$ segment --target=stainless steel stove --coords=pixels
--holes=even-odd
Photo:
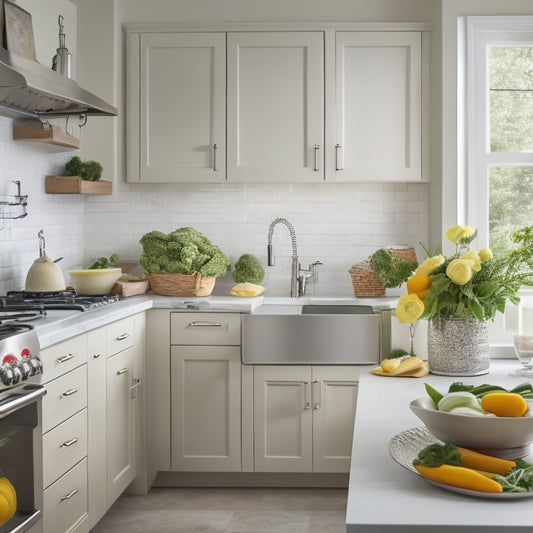
[[[17,507],[6,517],[6,521],[0,528],[1,533],[22,533],[34,528],[41,521],[42,511],[42,427],[41,422],[42,398],[46,391],[44,386],[29,381],[31,377],[42,373],[39,340],[33,325],[18,322],[22,319],[28,320],[37,319],[43,316],[44,310],[40,308],[31,310],[24,309],[0,310],[0,472],[13,486],[17,495]]]
[[[68,289],[64,291],[50,292],[30,292],[22,290],[14,291],[9,291],[5,297],[0,298],[0,315],[3,310],[17,308],[18,310],[27,309],[57,309],[85,311],[114,303],[119,300],[119,295],[82,295],[78,294],[73,290]]]

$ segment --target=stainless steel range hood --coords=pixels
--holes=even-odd
[[[74,81],[48,68],[37,62],[10,52],[0,47],[0,114],[18,118],[30,116],[36,118],[41,118],[79,114],[117,116],[117,109],[98,97],[82,88]]]

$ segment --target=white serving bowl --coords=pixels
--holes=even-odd
[[[444,442],[498,456],[513,459],[526,456],[529,452],[530,445],[533,441],[533,416],[528,412],[524,417],[490,417],[456,414],[436,410],[431,399],[427,397],[414,400],[408,405],[412,411],[436,438]]]
[[[109,294],[116,282],[122,274],[121,268],[111,268],[107,269],[91,269],[69,270],[71,284],[78,294],[91,295],[102,295]]]

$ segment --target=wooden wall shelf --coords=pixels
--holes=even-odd
[[[42,142],[75,149],[79,149],[80,145],[79,139],[67,133],[63,132],[59,126],[50,125],[48,129],[44,129],[41,124],[33,124],[29,125],[13,125],[13,139],[17,141],[27,141]]]
[[[80,176],[60,176],[46,175],[45,192],[49,194],[80,194],[103,195],[108,195],[112,194],[112,182],[99,180],[93,181],[82,180]]]

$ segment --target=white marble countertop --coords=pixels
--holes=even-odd
[[[159,296],[149,293],[144,295],[130,297],[115,303],[84,312],[69,310],[48,310],[46,318],[33,322],[39,337],[41,348],[45,348],[73,336],[78,335],[128,316],[153,308],[164,308],[187,312],[232,312],[245,313],[266,312],[287,313],[299,311],[304,304],[315,303],[331,305],[371,305],[376,312],[385,309],[393,308],[397,298],[384,298],[362,299],[346,297],[305,297],[301,298],[267,297],[260,296],[251,298],[243,298],[234,296],[182,297]]]
[[[409,410],[408,403],[414,399],[426,396],[424,383],[428,382],[438,390],[445,391],[452,382],[459,381],[470,384],[493,383],[508,387],[524,382],[527,378],[510,376],[509,372],[518,366],[518,361],[492,360],[489,374],[472,378],[428,375],[422,378],[401,378],[379,377],[361,369],[351,466],[347,510],[347,533],[424,533],[475,532],[508,533],[512,531],[533,531],[533,499],[526,499],[498,501],[491,499],[469,497],[436,487],[395,463],[388,453],[388,444],[391,437],[409,428],[423,426],[420,420]]]

